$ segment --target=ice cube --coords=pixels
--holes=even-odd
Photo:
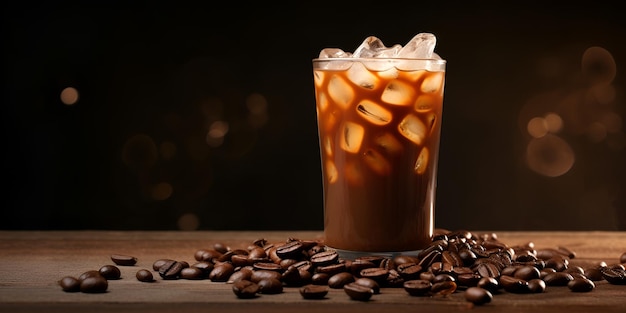
[[[348,108],[353,100],[355,95],[353,90],[349,83],[341,77],[335,75],[330,79],[328,87],[328,91],[330,98],[334,100],[338,105],[344,109]]]
[[[325,136],[323,140],[323,143],[324,151],[328,156],[332,156],[333,155],[333,151],[332,140],[329,136]]]
[[[427,148],[428,147],[424,147],[419,154],[415,163],[414,169],[416,173],[421,175],[422,174],[426,171],[429,159],[429,152]]]
[[[325,166],[325,174],[326,178],[329,183],[333,183],[337,181],[338,177],[338,171],[333,161],[327,160]]]
[[[318,115],[320,112],[324,112],[327,108],[329,104],[326,93],[317,89],[317,103]]]
[[[364,100],[358,104],[356,108],[358,114],[363,117],[368,121],[374,124],[379,125],[384,125],[388,124],[391,120],[392,116],[391,112],[386,109],[378,104],[374,102],[368,100]]]
[[[346,122],[342,129],[341,138],[340,144],[341,148],[348,152],[355,153],[359,152],[364,135],[364,127],[358,124],[351,122]]]
[[[326,48],[322,50],[321,51],[319,55],[319,59],[340,58],[347,58],[351,57],[351,53],[347,52],[344,52],[343,50],[336,48]]]
[[[353,57],[358,58],[369,58],[374,56],[377,50],[386,48],[382,41],[378,38],[374,36],[369,36],[358,46],[352,54]]]
[[[383,151],[388,155],[397,155],[403,151],[403,147],[399,140],[391,133],[385,133],[375,137],[374,141],[379,149]]]
[[[416,144],[421,145],[425,137],[426,133],[426,127],[422,121],[417,117],[409,113],[398,125],[398,131],[405,137]]]
[[[442,72],[431,72],[423,81],[421,87],[420,86],[421,91],[428,93],[433,93],[438,92],[443,90],[444,78],[444,73]]]
[[[436,38],[433,34],[429,33],[420,33],[415,36],[399,51],[397,56],[403,58],[408,58],[431,59],[433,56],[433,54],[436,43]]]
[[[418,97],[414,105],[415,110],[420,113],[430,112],[433,108],[435,99],[434,100],[432,96],[423,94]]]
[[[349,80],[356,85],[357,85],[366,89],[375,89],[379,82],[379,78],[374,74],[365,68],[363,64],[359,62],[355,62],[348,71],[347,75]]]
[[[407,105],[412,104],[412,99],[414,98],[415,92],[414,88],[410,85],[404,82],[397,80],[393,80],[386,86],[381,96],[381,100],[387,103],[395,105]]]
[[[364,162],[376,173],[380,175],[389,175],[391,168],[389,161],[385,159],[385,157],[378,152],[372,149],[367,149],[363,154]]]

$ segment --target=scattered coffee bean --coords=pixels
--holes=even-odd
[[[352,300],[363,301],[368,301],[373,296],[374,292],[371,288],[364,286],[352,282],[343,286],[344,291]]]
[[[78,278],[79,281],[83,281],[85,279],[89,277],[95,277],[102,276],[102,274],[97,270],[88,270],[79,275]]]
[[[545,281],[539,278],[535,278],[528,281],[528,291],[531,293],[540,293],[544,292],[546,288],[546,284]]]
[[[573,281],[573,277],[571,274],[564,272],[557,272],[559,271],[546,275],[543,279],[545,282],[547,286],[566,286],[572,279]]]
[[[622,269],[602,268],[604,269],[601,269],[602,276],[603,276],[605,280],[612,284],[621,285],[626,285],[626,271]]]
[[[432,283],[431,282],[427,280],[420,279],[418,280],[412,280],[406,281],[402,284],[404,289],[409,295],[414,296],[423,296],[428,295],[432,287]]]
[[[170,260],[160,267],[158,271],[161,277],[164,279],[168,280],[177,279],[180,277],[180,273],[185,266],[185,264],[177,261]]]
[[[349,272],[341,272],[331,276],[328,281],[328,285],[330,288],[337,289],[343,288],[346,284],[354,282],[355,280],[354,276]]]
[[[576,278],[568,282],[567,286],[571,291],[576,292],[587,292],[591,291],[595,288],[595,284],[591,280],[584,278]]]
[[[259,285],[255,283],[248,280],[240,280],[233,283],[232,288],[234,294],[239,298],[248,299],[256,297],[259,290]]]
[[[80,291],[80,282],[77,278],[70,276],[65,276],[58,282],[64,292],[76,292]]]
[[[90,276],[83,279],[80,283],[80,291],[84,293],[102,293],[107,291],[108,285],[108,281],[101,274],[96,276]]]
[[[202,269],[195,267],[187,267],[182,269],[181,269],[179,274],[181,279],[195,280],[199,280],[204,278],[205,277],[205,273]]]
[[[493,296],[491,292],[485,289],[478,287],[470,287],[465,291],[464,296],[467,301],[471,302],[476,305],[483,305],[483,304],[491,302]]]
[[[325,298],[329,291],[329,287],[322,285],[307,285],[299,289],[299,291],[301,295],[304,299],[321,299]]]
[[[626,252],[622,253],[619,259],[619,261],[620,263],[625,264],[626,262]]]
[[[100,274],[106,278],[108,280],[113,280],[120,279],[121,277],[121,273],[120,269],[116,266],[112,265],[103,265],[99,270]]]
[[[259,291],[257,292],[264,294],[275,294],[282,293],[283,291],[283,286],[282,282],[278,279],[274,278],[267,278],[261,280],[257,283],[259,287]]]
[[[478,281],[477,286],[478,287],[482,288],[492,293],[492,294],[497,292],[500,287],[499,281],[496,279],[492,277],[483,277]]]
[[[364,277],[359,277],[361,278],[356,278],[354,282],[357,284],[367,287],[373,290],[375,295],[380,293],[380,287],[379,283],[375,280],[370,278]]]
[[[153,282],[154,280],[153,273],[146,269],[141,269],[136,272],[136,277],[138,281],[145,282]]]
[[[233,264],[229,262],[222,262],[215,265],[209,274],[208,277],[211,281],[218,282],[224,282],[228,281],[229,277],[235,272],[235,268]]]
[[[110,257],[113,262],[117,265],[124,266],[132,266],[136,264],[137,262],[137,258],[132,256],[126,255],[116,254],[112,254]]]
[[[447,296],[453,293],[457,290],[457,285],[455,281],[441,281],[443,282],[433,283],[430,292],[433,294],[443,296]]]

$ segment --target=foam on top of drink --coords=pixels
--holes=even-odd
[[[403,46],[398,44],[388,47],[378,38],[374,36],[369,36],[352,52],[347,52],[337,48],[326,48],[321,51],[319,55],[319,59],[345,58],[400,58],[423,59],[432,59],[441,60],[441,57],[434,51],[436,43],[436,36],[430,33],[419,33]]]

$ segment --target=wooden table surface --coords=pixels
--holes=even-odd
[[[271,242],[285,242],[288,238],[309,239],[321,239],[322,233],[314,231],[201,231],[189,232],[167,231],[0,231],[0,312],[243,312],[376,312],[380,311],[435,312],[465,311],[494,312],[626,312],[626,285],[612,285],[605,281],[598,281],[593,291],[585,293],[574,293],[566,287],[548,286],[543,294],[511,294],[504,292],[495,295],[490,303],[474,307],[464,300],[462,290],[446,297],[413,297],[400,288],[386,288],[366,302],[352,300],[340,289],[332,289],[324,300],[303,300],[296,287],[286,287],[281,294],[263,294],[253,299],[237,299],[229,284],[204,280],[163,280],[156,274],[154,283],[141,283],[134,276],[139,268],[151,269],[156,259],[167,258],[194,263],[194,252],[218,242],[233,248],[245,248],[255,240],[263,238]],[[577,253],[576,257],[570,260],[570,265],[588,266],[603,261],[609,264],[619,263],[619,256],[626,251],[626,232],[496,232],[500,240],[510,246],[534,242],[537,249],[565,246]],[[110,280],[107,292],[99,294],[62,292],[57,280],[65,276],[77,276],[88,270],[98,269],[105,264],[113,264],[110,257],[113,253],[136,256],[139,262],[134,266],[120,266],[122,279]]]

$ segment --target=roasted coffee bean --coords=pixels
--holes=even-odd
[[[540,293],[544,292],[546,288],[546,284],[542,279],[538,278],[536,278],[528,280],[528,289],[530,293]]]
[[[193,280],[199,280],[205,278],[206,276],[205,272],[201,269],[196,267],[186,267],[188,268],[183,268],[180,272],[180,278],[184,279]]]
[[[565,271],[568,267],[569,263],[568,259],[564,258],[565,257],[559,255],[549,259],[545,261],[545,266],[548,268],[552,268],[556,270],[557,272],[561,272]]]
[[[478,287],[469,287],[464,293],[464,297],[467,301],[471,302],[476,305],[482,305],[491,302],[493,296],[491,292],[485,289]]]
[[[263,259],[268,258],[268,256],[265,250],[261,247],[255,246],[254,248],[249,250],[248,254],[248,258],[253,259]]]
[[[141,269],[136,272],[136,276],[135,274],[137,280],[143,282],[153,282],[154,280],[153,273],[146,269]]]
[[[265,278],[267,279],[262,279],[257,283],[259,287],[259,291],[257,292],[264,294],[275,294],[282,293],[283,291],[283,285],[281,281],[275,278]]]
[[[402,264],[409,263],[419,263],[419,258],[414,256],[406,255],[400,254],[402,255],[397,255],[392,258],[391,260],[393,264],[395,264],[396,267]],[[430,251],[438,249],[439,251],[444,250],[439,246],[437,247],[428,247],[426,250]],[[423,249],[420,253],[424,253]]]
[[[493,263],[489,262],[484,262],[486,263],[481,263],[477,265],[476,270],[477,273],[483,277],[491,277],[496,278],[500,276],[500,270],[499,270],[497,265]]]
[[[491,292],[492,294],[497,292],[500,287],[499,281],[495,278],[491,277],[482,277],[478,282],[476,286],[487,290]]]
[[[167,263],[173,262],[176,260],[168,259],[158,259],[153,263],[152,268],[155,271],[159,271],[160,268]]]
[[[233,283],[232,288],[234,294],[239,298],[248,299],[256,297],[259,290],[259,285],[255,283],[248,280],[240,280]]]
[[[281,272],[283,271],[283,268],[279,264],[268,262],[258,262],[253,264],[253,268],[256,270],[267,270]]]
[[[462,274],[458,274],[456,277],[457,286],[460,287],[473,287],[477,286],[479,281],[483,278],[479,275],[474,273],[464,273]]]
[[[80,282],[77,278],[70,276],[66,276],[59,280],[58,283],[61,287],[63,291],[68,292],[76,292],[80,291]]]
[[[530,292],[527,281],[522,279],[504,275],[499,278],[499,283],[505,291],[512,293],[528,293]]]
[[[469,249],[463,249],[458,252],[459,256],[463,261],[463,263],[465,266],[469,266],[473,265],[477,257],[475,253]]]
[[[346,265],[342,263],[335,263],[337,264],[333,264],[324,266],[315,267],[315,272],[324,273],[326,273],[332,276],[333,275],[338,273],[347,271]]]
[[[283,259],[278,263],[282,269],[287,269],[293,265],[299,262],[298,260],[294,259]],[[268,260],[264,262],[272,262]]]
[[[573,276],[571,274],[564,272],[556,272],[546,275],[543,279],[547,286],[566,286],[569,282],[569,281],[573,280]]]
[[[308,260],[302,260],[293,264],[292,266],[297,268],[301,270],[305,270],[310,271],[314,268],[313,267],[312,263]]]
[[[432,250],[422,258],[420,260],[418,263],[422,268],[429,268],[432,263],[437,262],[441,260],[441,251],[439,250]]]
[[[382,268],[378,267],[375,267],[371,268],[362,269],[359,276],[361,277],[370,278],[380,283],[383,283],[387,278],[389,274],[389,270]]]
[[[399,274],[406,280],[410,280],[419,279],[419,274],[425,270],[417,263],[413,262],[408,262],[398,265],[396,269]]]
[[[549,274],[557,272],[556,271],[556,270],[552,268],[545,268],[540,270],[540,278],[543,279]]]
[[[249,258],[248,256],[244,255],[232,255],[230,258],[230,262],[236,267],[241,267],[250,265],[255,264],[255,261]]]
[[[373,296],[374,292],[371,288],[364,286],[352,282],[343,286],[344,291],[352,300],[363,301],[368,301]]]
[[[167,279],[169,280],[174,279],[178,279],[181,271],[184,267],[185,269],[185,264],[177,261],[172,261],[174,262],[168,262],[163,265],[158,271],[160,275],[163,279]]]
[[[567,283],[567,286],[571,291],[576,292],[587,292],[592,291],[595,287],[595,283],[592,281],[588,279],[584,278],[575,278]]]
[[[317,244],[307,250],[307,254],[309,257],[320,252],[325,251],[325,246],[320,244]]]
[[[619,260],[619,262],[623,264],[626,263],[626,252],[625,252],[621,254]]]
[[[103,275],[97,270],[88,270],[79,275],[78,278],[79,281],[82,281],[87,278],[92,277],[98,277]]]
[[[374,291],[374,294],[379,294],[380,292],[380,285],[376,280],[369,278],[363,277],[359,277],[361,278],[356,278],[354,282],[357,284],[370,288]]]
[[[137,262],[137,258],[133,256],[117,254],[112,254],[110,257],[113,262],[117,265],[124,266],[132,266],[136,264]]]
[[[355,281],[354,275],[353,275],[349,272],[341,272],[331,276],[328,281],[328,286],[331,288],[336,289],[343,288],[345,284],[351,283]]]
[[[322,285],[307,285],[299,289],[299,292],[304,299],[321,299],[325,298],[329,291],[329,287]]]
[[[450,264],[454,267],[459,267],[464,265],[464,261],[463,260],[460,256],[458,252],[452,251],[443,251],[442,254],[442,262]]]
[[[113,265],[103,265],[99,270],[100,274],[108,280],[113,280],[120,279],[121,275],[121,271],[120,270],[117,266]]]
[[[432,282],[434,280],[435,274],[431,272],[423,272],[419,274],[419,279],[424,280],[426,280]]]
[[[214,282],[226,282],[231,275],[235,272],[235,268],[232,263],[228,262],[222,262],[214,265],[214,267],[211,271],[208,276],[209,280],[213,281]]]
[[[456,278],[453,276],[449,274],[436,274],[432,281],[433,284],[446,281],[456,281]]]
[[[584,271],[584,276],[593,281],[600,281],[604,279],[604,278],[600,269],[598,268],[586,268]]]
[[[556,249],[558,253],[570,259],[574,259],[576,257],[576,253],[566,247],[562,246],[558,246]]]
[[[403,285],[404,290],[410,295],[413,296],[424,296],[428,295],[431,289],[432,285],[431,281],[420,279],[416,280],[409,280],[404,282]]]
[[[303,245],[300,241],[294,240],[296,241],[291,241],[276,247],[276,255],[281,259],[290,258],[294,258],[298,259],[302,255]]]
[[[323,266],[333,264],[337,262],[339,257],[338,253],[336,251],[330,250],[328,251],[323,251],[316,254],[310,257],[310,262],[315,266]]]
[[[522,279],[528,281],[532,279],[539,278],[540,278],[540,270],[533,266],[524,266],[516,269],[513,275],[514,277]]]
[[[570,266],[565,270],[564,271],[571,274],[580,274],[584,275],[585,271],[584,270],[581,266]]]
[[[375,263],[368,260],[362,259],[358,259],[353,261],[349,264],[349,270],[352,274],[356,276],[360,276],[360,272],[364,269],[377,267]]]
[[[250,280],[251,281],[257,283],[262,280],[265,279],[274,279],[281,280],[282,276],[282,274],[276,271],[266,270],[254,270],[251,275]]]
[[[251,270],[242,270],[244,269],[236,271],[227,279],[227,283],[233,283],[240,280],[251,280],[251,278],[253,271]]]
[[[389,269],[389,274],[387,278],[381,285],[392,288],[401,287],[405,280],[403,279],[395,269]]]
[[[230,262],[233,256],[238,255],[247,257],[248,255],[248,251],[243,249],[233,249],[235,250],[230,250],[225,253],[224,253],[216,259],[216,262]]]
[[[200,261],[191,265],[191,267],[199,268],[199,269],[203,271],[204,275],[204,276],[208,277],[208,275],[212,270],[214,268],[214,264],[210,262],[204,261]]]
[[[213,249],[221,253],[225,253],[231,250],[228,246],[223,243],[219,242],[212,244],[212,249]]]
[[[601,271],[603,278],[611,284],[620,285],[626,285],[626,271],[624,270],[617,269],[613,269],[606,267],[608,268],[602,268]]]
[[[87,277],[80,281],[80,291],[84,293],[105,293],[108,287],[108,280],[101,275],[96,276],[91,276]]]
[[[200,256],[195,257],[197,261],[207,261],[214,262],[218,260],[224,253],[218,251],[214,249],[204,249],[206,250],[201,250],[196,252],[196,255],[200,254],[198,255]]]
[[[457,285],[455,281],[441,281],[443,282],[432,283],[431,289],[430,291],[431,293],[436,295],[447,296],[455,292],[457,288]]]
[[[311,283],[315,285],[327,285],[330,277],[330,275],[326,273],[316,273],[312,275],[311,279]]]

